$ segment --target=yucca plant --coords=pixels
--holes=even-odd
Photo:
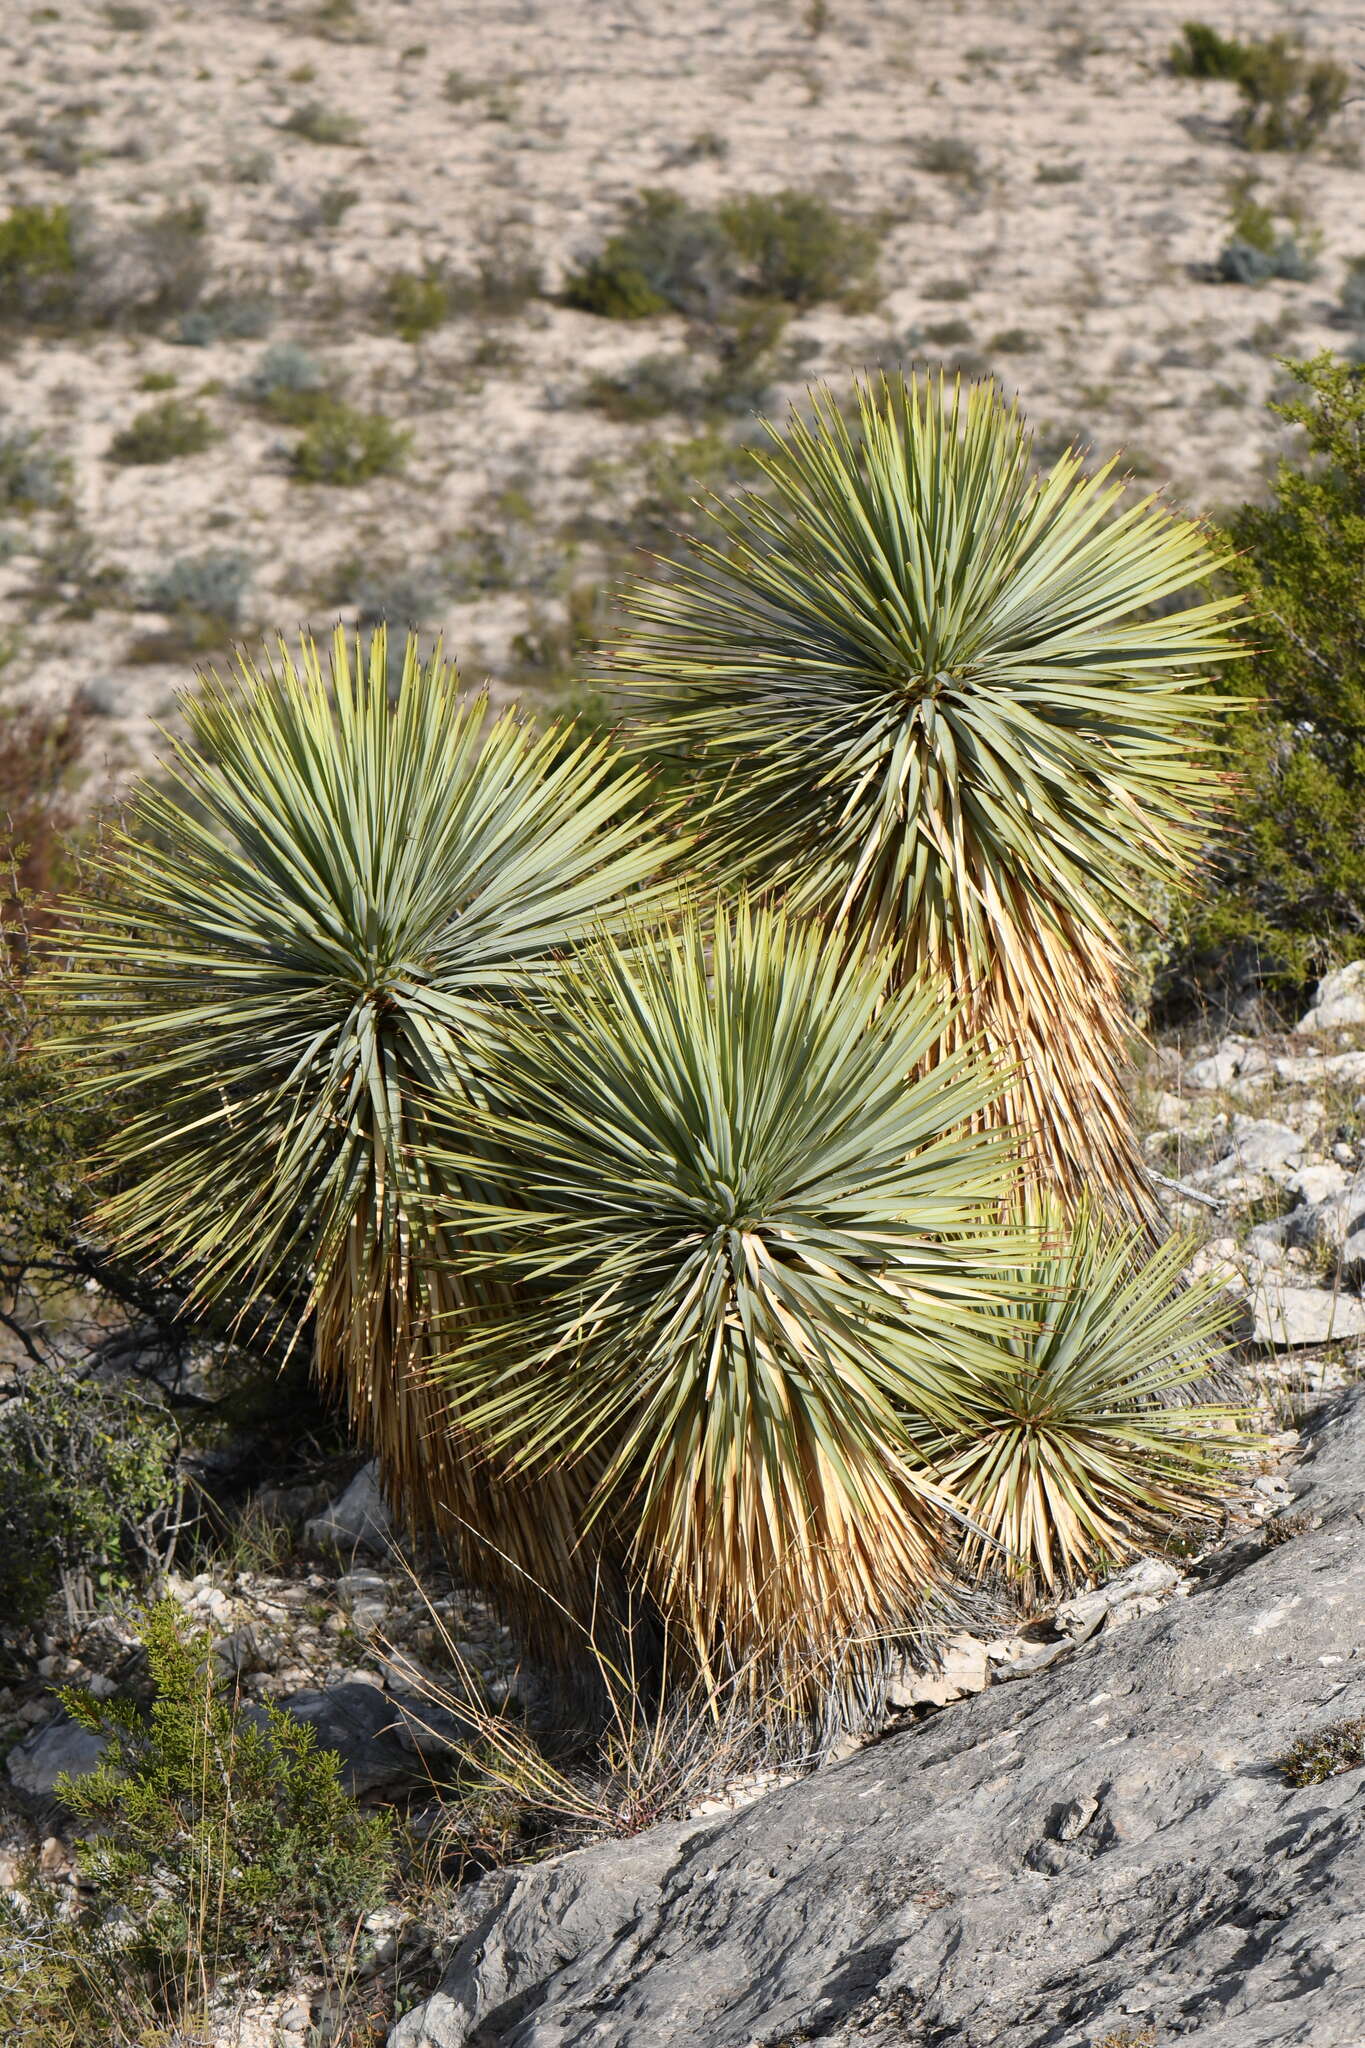
[[[412,1143],[429,1099],[439,1096],[447,1124],[480,1098],[486,1063],[507,1012],[532,1000],[554,964],[590,930],[619,917],[660,865],[661,845],[639,805],[643,778],[622,771],[608,744],[490,713],[486,698],[465,699],[439,653],[422,667],[411,639],[391,698],[384,632],[352,648],[338,628],[326,663],[310,638],[263,667],[243,655],[229,681],[209,674],[182,702],[187,739],[174,745],[166,786],[144,783],[97,864],[97,887],[72,905],[69,968],[58,985],[87,1030],[82,1051],[100,1083],[126,1091],[134,1106],[110,1148],[124,1181],[105,1203],[102,1222],[124,1247],[177,1269],[199,1301],[246,1305],[282,1297],[307,1313],[318,1374],[377,1448],[390,1491],[410,1516],[425,1513],[462,1538],[471,1570],[527,1592],[576,1556],[581,1504],[567,1470],[541,1474],[533,1496],[466,1437],[428,1370],[436,1324],[444,1346],[472,1299],[447,1242],[424,1243],[413,1222],[429,1183]]]
[[[991,382],[962,388],[895,377],[859,390],[852,427],[826,392],[757,458],[761,487],[732,505],[711,505],[715,536],[673,575],[628,594],[629,627],[613,663],[633,697],[642,748],[688,755],[704,815],[698,846],[714,873],[780,889],[794,908],[839,919],[856,939],[892,948],[902,983],[927,972],[959,995],[944,1047],[980,1035],[1015,1071],[994,1112],[1029,1133],[1033,1177],[1074,1207],[1088,1191],[1150,1223],[1152,1193],[1134,1138],[1122,1078],[1127,1040],[1115,906],[1143,920],[1142,877],[1177,884],[1206,835],[1220,780],[1212,755],[1215,700],[1199,680],[1235,651],[1227,620],[1235,600],[1181,601],[1217,564],[1203,529],[1146,501],[1126,506],[1113,461],[1089,476],[1074,449],[1035,477],[1024,423]]]
[[[509,1017],[491,1053],[489,1106],[475,1113],[515,1199],[440,1201],[445,1228],[486,1251],[474,1263],[516,1287],[517,1310],[448,1362],[459,1409],[530,1478],[547,1477],[597,1451],[604,1459],[590,1510],[631,1530],[634,1564],[647,1591],[718,1679],[748,1667],[836,1697],[874,1669],[885,1639],[919,1624],[942,1581],[952,1511],[909,1426],[952,1428],[962,1378],[997,1365],[993,1305],[1018,1292],[1020,1244],[998,1220],[1016,1169],[1007,1135],[971,1127],[997,1095],[1001,1079],[967,1047],[911,1082],[943,1027],[943,992],[934,981],[897,991],[883,953],[833,944],[827,928],[743,905],[578,952],[563,975],[550,1022],[527,1011]],[[437,1155],[436,1187],[468,1179],[465,1158]]]
[[[1044,1211],[1036,1252],[1020,1274],[1019,1294],[1002,1309],[998,1368],[963,1380],[954,1424],[921,1432],[921,1448],[968,1517],[963,1557],[981,1573],[1009,1574],[1026,1594],[1114,1566],[1134,1556],[1172,1521],[1210,1517],[1228,1483],[1232,1452],[1250,1446],[1236,1408],[1189,1401],[1189,1394],[1216,1382],[1233,1305],[1214,1275],[1188,1285],[1182,1279],[1194,1246],[1176,1237],[1152,1251],[1141,1229],[1109,1229],[1095,1205],[1085,1205],[1072,1219]]]

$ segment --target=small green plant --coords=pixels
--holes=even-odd
[[[1237,82],[1241,74],[1246,46],[1235,39],[1225,37],[1210,25],[1199,21],[1189,21],[1184,24],[1180,36],[1171,47],[1168,59],[1171,70],[1178,76],[1200,79],[1221,79]]]
[[[284,130],[320,146],[347,147],[358,145],[363,134],[362,124],[353,116],[319,102],[306,102],[292,111],[283,124]]]
[[[70,209],[65,205],[26,204],[14,207],[0,223],[0,318],[44,320],[68,315],[75,301],[76,254],[73,245]]]
[[[353,1936],[360,1918],[379,1903],[395,1862],[391,1819],[362,1811],[341,1784],[339,1758],[316,1746],[316,1731],[269,1704],[249,1714],[239,1710],[228,1682],[217,1677],[207,1638],[190,1630],[173,1601],[149,1609],[142,1630],[153,1699],[145,1717],[134,1704],[70,1689],[62,1698],[72,1716],[108,1742],[104,1756],[91,1772],[59,1782],[58,1793],[92,1832],[77,1848],[82,1875],[97,1889],[101,1913],[116,1913],[126,1924],[126,1964],[147,1976],[171,2013],[204,1972],[212,1981],[247,1968],[254,1984],[268,1988],[285,1981],[297,1951],[334,1957]]]
[[[1272,279],[1300,282],[1309,280],[1316,271],[1316,238],[1304,232],[1299,223],[1281,226],[1275,211],[1246,195],[1241,199],[1232,216],[1230,237],[1218,256],[1218,274],[1225,281],[1245,285],[1258,285]]]
[[[149,370],[141,374],[137,381],[137,388],[144,393],[162,393],[175,389],[179,380],[173,372]]]
[[[397,429],[383,413],[361,411],[327,395],[313,409],[311,419],[291,458],[291,472],[297,481],[351,488],[377,477],[398,474],[404,466],[413,437],[409,431]]]
[[[974,187],[981,183],[982,171],[980,153],[976,146],[960,136],[942,136],[926,140],[917,146],[913,156],[917,167],[926,172]]]
[[[876,298],[871,281],[880,242],[875,230],[840,213],[819,195],[788,189],[772,195],[751,194],[725,203],[718,211],[719,226],[743,268],[747,284],[758,293],[802,308],[829,299],[851,299],[863,308]]]
[[[169,614],[176,620],[180,638],[193,652],[223,646],[240,626],[243,599],[251,577],[251,567],[246,557],[234,550],[210,550],[197,555],[178,558],[152,577],[143,591],[143,601],[149,608]]]
[[[348,211],[358,202],[360,195],[353,187],[335,183],[321,189],[315,200],[316,217],[320,225],[329,230],[338,227]]]
[[[155,16],[149,9],[129,4],[111,4],[105,7],[105,17],[110,27],[116,31],[126,33],[144,33],[155,26]]]
[[[590,377],[582,395],[582,402],[612,419],[630,422],[652,419],[672,413],[688,415],[697,410],[703,391],[692,356],[682,355],[650,355],[613,372],[596,372]]]
[[[1244,42],[1225,37],[1204,22],[1187,22],[1170,55],[1171,68],[1180,76],[1229,80],[1238,87],[1241,103],[1231,125],[1235,141],[1252,151],[1305,151],[1313,147],[1348,99],[1351,83],[1349,70],[1331,58],[1311,57],[1298,40],[1282,32],[1261,41]]]
[[[221,291],[206,298],[182,315],[175,338],[182,346],[206,347],[220,341],[258,339],[268,332],[275,316],[275,304],[268,290],[247,288]]]
[[[107,458],[124,466],[160,464],[204,451],[222,437],[207,413],[182,398],[168,397],[138,413],[128,425],[113,436]]]
[[[50,1366],[25,1369],[0,1403],[0,1610],[14,1624],[37,1622],[50,1599],[61,1591],[71,1620],[90,1613],[95,1592],[134,1587],[160,1561],[164,1525],[171,1520],[178,1490],[173,1472],[176,1437],[163,1412],[136,1393]],[[8,1089],[0,1085],[0,1115],[9,1107]]]
[[[1038,338],[1031,330],[1020,326],[1014,326],[1001,331],[991,337],[987,344],[988,351],[992,353],[1007,354],[1031,353],[1037,350],[1040,345]]]
[[[1278,1766],[1289,1784],[1296,1787],[1315,1785],[1333,1776],[1365,1766],[1365,1716],[1342,1719],[1296,1741],[1278,1761]]]
[[[961,345],[971,341],[973,333],[970,323],[961,317],[932,324],[924,329],[924,339],[938,347]]]
[[[60,503],[65,493],[70,466],[45,449],[37,433],[21,429],[0,434],[0,509],[19,512],[49,509]]]
[[[1084,176],[1084,167],[1080,162],[1072,160],[1039,163],[1035,173],[1035,181],[1042,184],[1066,184],[1080,182]]]
[[[568,278],[563,289],[566,305],[613,320],[647,318],[671,310],[696,312],[712,300],[728,281],[724,238],[714,216],[667,190],[650,188],[628,203],[624,225],[608,241],[601,252]]]
[[[1305,431],[1306,451],[1279,464],[1270,501],[1245,503],[1225,523],[1230,554],[1227,576],[1249,599],[1248,663],[1235,695],[1245,695],[1231,726],[1235,798],[1227,829],[1206,856],[1204,887],[1166,981],[1168,997],[1215,985],[1229,961],[1251,962],[1257,975],[1291,992],[1320,971],[1365,953],[1359,907],[1365,900],[1365,857],[1359,825],[1365,793],[1365,370],[1325,353],[1287,366],[1295,391],[1271,410]]]
[[[335,400],[334,380],[326,366],[304,346],[291,340],[268,347],[240,386],[241,395],[277,419],[292,425],[305,425]]]
[[[390,273],[381,291],[380,303],[383,320],[405,341],[414,343],[448,321],[456,310],[457,288],[445,265],[428,259],[419,271],[397,271]]]

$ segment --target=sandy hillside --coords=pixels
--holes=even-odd
[[[603,587],[631,567],[631,547],[684,517],[689,473],[726,484],[745,411],[698,404],[620,419],[620,373],[658,356],[681,389],[721,344],[705,324],[675,314],[625,321],[569,309],[555,295],[643,188],[669,187],[703,209],[744,193],[812,189],[880,237],[879,292],[797,308],[766,361],[773,407],[867,365],[944,360],[1015,387],[1047,448],[1081,435],[1190,507],[1214,508],[1258,488],[1278,435],[1263,402],[1278,376],[1275,355],[1353,345],[1338,308],[1349,260],[1365,251],[1365,104],[1347,106],[1311,153],[1249,153],[1231,140],[1232,85],[1173,78],[1163,62],[1190,0],[1114,0],[1103,8],[1030,0],[986,7],[932,0],[777,0],[749,7],[656,0],[366,0],[287,4],[19,5],[0,12],[0,171],[6,204],[68,205],[84,259],[104,268],[99,325],[7,323],[0,349],[0,429],[31,465],[0,515],[0,648],[9,698],[80,699],[92,713],[91,768],[125,772],[214,628],[167,593],[168,572],[211,551],[232,590],[227,615],[243,633],[381,612],[443,632],[469,677],[541,694],[558,687],[571,656],[566,617],[592,632]],[[351,486],[297,480],[290,464],[302,430],[249,395],[265,351],[298,343],[338,400],[412,435],[403,468]],[[1239,177],[1317,264],[1312,278],[1243,285],[1217,279]],[[1301,11],[1245,0],[1217,25],[1247,37],[1298,25],[1316,53],[1365,62],[1365,18],[1344,0]],[[204,415],[214,439],[197,451],[154,463],[111,460],[113,437],[169,397]],[[452,316],[411,342],[395,332],[389,279],[427,265],[453,283]],[[162,311],[119,313],[121,267],[155,259],[164,273]]]

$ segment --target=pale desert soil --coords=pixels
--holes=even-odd
[[[512,319],[458,318],[414,346],[377,327],[373,301],[387,272],[431,258],[466,267],[485,239],[526,238],[543,267],[547,293],[608,234],[640,188],[667,184],[701,204],[735,192],[805,186],[884,226],[879,306],[856,314],[825,305],[793,321],[794,373],[777,398],[798,398],[806,381],[940,353],[993,367],[1052,445],[1079,433],[1190,508],[1215,509],[1260,488],[1282,432],[1264,407],[1279,355],[1347,345],[1335,312],[1346,261],[1365,250],[1364,105],[1349,106],[1311,156],[1249,156],[1228,137],[1233,88],[1173,79],[1163,58],[1192,0],[955,5],[946,0],[774,0],[750,7],[655,0],[359,0],[359,39],[321,32],[315,6],[254,0],[144,6],[145,27],[114,28],[104,7],[8,3],[0,12],[0,198],[87,207],[106,233],[194,196],[205,200],[216,280],[269,291],[277,305],[269,337],[190,348],[163,332],[14,336],[0,361],[0,430],[32,426],[71,464],[71,506],[3,520],[11,555],[0,567],[0,628],[17,635],[2,687],[11,700],[86,697],[98,709],[91,768],[125,772],[188,672],[183,663],[129,661],[132,645],[165,621],[135,609],[145,578],[174,558],[212,547],[240,550],[253,566],[245,618],[253,630],[342,617],[337,565],[348,560],[391,574],[514,521],[504,588],[442,598],[433,617],[471,680],[512,678],[516,634],[563,614],[566,592],[619,570],[583,532],[587,513],[625,533],[650,447],[697,432],[679,420],[619,425],[578,402],[588,373],[691,343],[681,319],[618,324],[535,298]],[[286,470],[293,435],[243,402],[237,389],[268,343],[294,338],[344,372],[350,402],[379,407],[416,435],[407,473],[348,490],[296,484]],[[1228,230],[1230,179],[1245,172],[1268,200],[1290,199],[1322,237],[1317,277],[1252,289],[1216,282],[1210,269]],[[225,438],[204,452],[152,468],[118,468],[106,459],[111,435],[149,402],[138,380],[165,372],[206,406]],[[1346,0],[1301,10],[1244,0],[1209,16],[1243,36],[1292,27],[1344,62],[1365,61],[1365,18]],[[121,572],[123,597],[86,617],[63,616],[70,588],[34,598],[35,552],[87,528],[93,563]],[[281,125],[308,101],[328,103],[364,124],[356,146],[317,145]],[[976,149],[974,176],[922,169],[922,146],[944,137]],[[331,230],[311,212],[320,192],[342,184],[359,196]],[[56,168],[33,146],[35,130],[75,138]],[[967,347],[936,347],[924,331],[961,318]],[[1024,353],[992,350],[994,337],[1023,327],[1037,344]],[[475,90],[455,105],[445,85],[454,70]],[[1039,168],[1076,165],[1071,182],[1040,181]]]

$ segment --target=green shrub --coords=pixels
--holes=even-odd
[[[973,186],[980,182],[982,174],[980,155],[975,145],[958,136],[943,136],[927,140],[918,146],[915,152],[915,162],[921,170]]]
[[[390,274],[382,289],[380,303],[384,320],[404,341],[415,342],[450,319],[456,309],[456,288],[444,265],[427,259],[419,271],[395,271]]]
[[[51,508],[62,501],[67,480],[68,465],[45,450],[37,434],[26,429],[0,434],[0,509],[24,512]]]
[[[27,1369],[0,1402],[0,1610],[10,1623],[36,1623],[52,1596],[62,1590],[71,1617],[90,1611],[94,1592],[134,1586],[158,1563],[163,1527],[178,1495],[174,1476],[175,1434],[161,1411],[135,1392],[53,1367]]]
[[[1280,33],[1261,41],[1244,42],[1224,36],[1204,22],[1187,22],[1170,53],[1170,66],[1179,76],[1226,80],[1237,84],[1242,101],[1232,123],[1233,138],[1248,150],[1302,152],[1312,147],[1347,101],[1351,84],[1350,71],[1331,58],[1311,58],[1295,38]]]
[[[1365,504],[1365,371],[1326,354],[1287,367],[1300,392],[1271,409],[1306,431],[1307,456],[1280,461],[1269,503],[1247,503],[1227,521],[1227,540],[1236,553],[1227,575],[1251,602],[1245,637],[1251,657],[1230,687],[1250,700],[1237,719],[1232,762],[1240,787],[1225,843],[1210,859],[1206,890],[1167,990],[1220,975],[1233,956],[1254,959],[1264,975],[1297,986],[1335,961],[1365,956]]]
[[[1293,1786],[1304,1787],[1320,1783],[1332,1776],[1365,1766],[1365,1716],[1342,1719],[1296,1741],[1279,1761],[1279,1767],[1287,1781]]]
[[[209,550],[197,555],[177,558],[150,579],[142,592],[143,603],[174,618],[178,629],[177,641],[193,653],[225,645],[240,626],[243,599],[251,577],[251,566],[244,554],[230,550]]]
[[[1246,44],[1238,81],[1243,103],[1234,122],[1234,137],[1246,148],[1258,151],[1306,151],[1315,144],[1347,100],[1352,82],[1347,69],[1331,59],[1310,59],[1291,38],[1279,34],[1262,43]]]
[[[1224,281],[1255,286],[1274,278],[1301,283],[1313,277],[1316,269],[1314,238],[1305,234],[1301,242],[1298,226],[1281,227],[1273,210],[1247,197],[1240,202],[1232,216],[1230,238],[1221,250],[1218,261],[1218,274]]]
[[[841,214],[820,196],[789,189],[770,195],[751,194],[725,203],[717,216],[728,242],[745,269],[749,284],[759,293],[800,307],[854,295],[866,304],[880,241],[874,230]]]
[[[355,486],[379,476],[397,474],[403,468],[412,439],[411,432],[398,430],[384,414],[362,412],[330,396],[318,405],[291,458],[291,471],[298,481],[346,487]]]
[[[137,414],[129,425],[115,434],[108,450],[108,459],[122,465],[153,465],[201,452],[222,437],[205,411],[180,398],[167,397]]]
[[[714,216],[668,190],[648,189],[627,204],[625,225],[610,238],[601,252],[565,282],[564,301],[571,306],[609,319],[647,318],[671,310],[697,312],[729,284],[726,241]]]
[[[386,1814],[363,1812],[342,1786],[337,1755],[317,1748],[315,1730],[273,1706],[242,1712],[209,1654],[209,1637],[191,1632],[172,1601],[151,1608],[142,1628],[153,1700],[146,1716],[129,1701],[103,1700],[73,1689],[62,1698],[80,1724],[108,1738],[104,1757],[89,1774],[59,1781],[59,1794],[92,1833],[78,1844],[78,1868],[98,1893],[92,1912],[121,1921],[124,1966],[147,1980],[170,2015],[207,1982],[246,1973],[254,1987],[269,1989],[288,1981],[292,1965],[338,1956],[382,1897],[394,1865],[392,1820]]]
[[[359,143],[363,133],[362,124],[354,117],[318,102],[309,102],[293,110],[283,124],[284,130],[316,144],[326,146],[353,146]]]
[[[206,347],[223,340],[259,339],[268,332],[275,316],[275,306],[269,293],[262,289],[234,289],[214,294],[183,315],[175,338],[183,346]]]
[[[332,377],[325,365],[305,347],[291,340],[269,347],[239,388],[243,397],[260,406],[273,417],[292,425],[305,425],[336,400]]]
[[[1240,77],[1246,47],[1237,40],[1226,37],[1205,22],[1191,21],[1183,25],[1181,35],[1172,46],[1169,55],[1170,67],[1177,75],[1199,79],[1222,79],[1236,82]]]
[[[613,372],[596,372],[587,380],[581,402],[616,420],[627,422],[647,420],[671,413],[690,414],[697,410],[703,392],[693,358],[686,354],[670,355],[650,355]]]
[[[0,224],[0,317],[40,320],[66,317],[75,302],[76,253],[73,246],[70,209],[65,205],[46,206],[31,204],[15,206]]]
[[[832,297],[867,299],[878,243],[875,231],[840,214],[818,195],[791,190],[735,196],[714,212],[694,207],[673,191],[651,188],[629,203],[625,223],[598,255],[565,282],[565,303],[610,319],[646,318],[670,310],[706,317],[721,316],[739,292],[803,307]]]

